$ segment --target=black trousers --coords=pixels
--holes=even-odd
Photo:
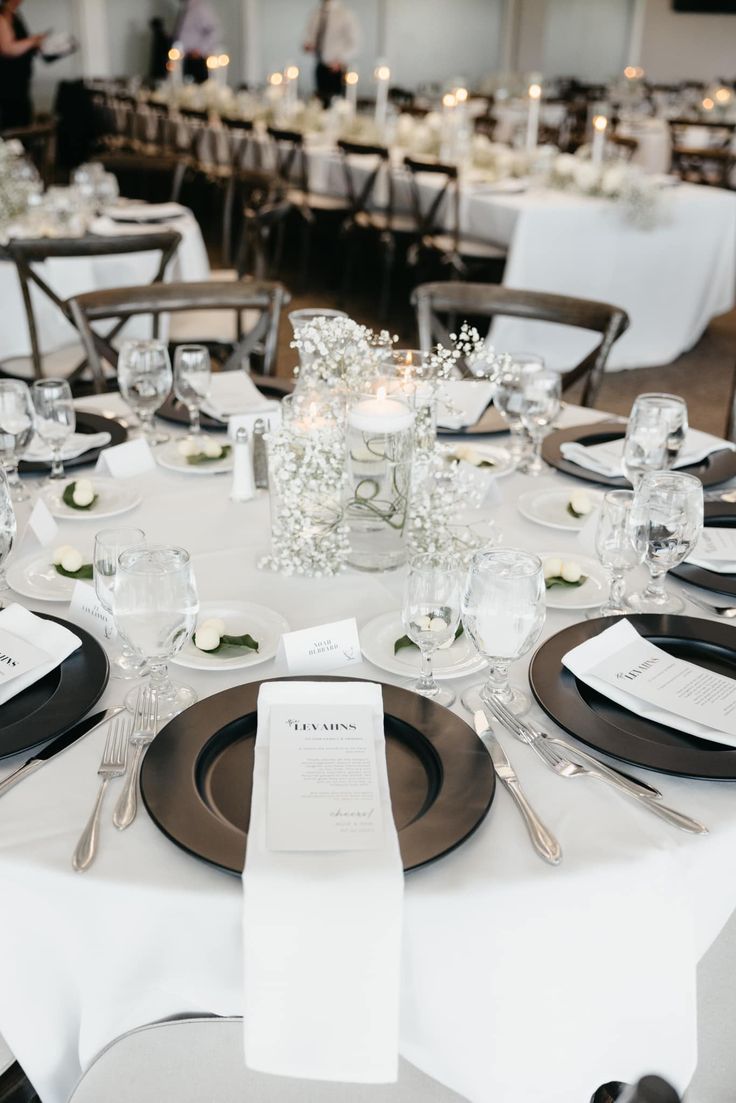
[[[345,70],[342,68],[336,71],[318,61],[315,72],[315,77],[317,94],[324,106],[328,106],[334,97],[343,95],[344,89]]]
[[[20,95],[16,93],[10,97],[0,96],[0,130],[13,129],[30,125],[34,116],[29,92]]]

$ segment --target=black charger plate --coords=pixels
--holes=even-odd
[[[152,818],[165,835],[189,853],[238,876],[244,864],[257,719],[257,701],[260,681],[227,690],[201,701],[166,724],[146,753],[141,776],[141,795]],[[434,703],[395,686],[383,685],[388,774],[394,815],[405,872],[423,865],[451,852],[474,832],[489,811],[495,789],[495,775],[485,745],[459,717]],[[311,680],[346,681],[350,679],[324,678]]]
[[[107,685],[110,671],[108,658],[100,643],[85,630],[63,619],[38,612],[36,615],[60,624],[72,631],[81,641],[81,647],[74,652],[57,668],[19,694],[0,706],[0,758],[4,758],[36,747],[62,734],[84,717],[100,699]]]
[[[531,663],[529,677],[534,696],[548,715],[569,733],[592,748],[632,764],[676,775],[713,780],[736,780],[736,749],[689,735],[650,720],[629,711],[577,680],[562,664],[562,658],[568,651],[590,639],[620,618],[598,618],[573,625],[547,640],[536,652]],[[644,614],[627,617],[640,634],[671,654],[731,678],[736,678],[736,633],[731,625],[682,616]]]
[[[111,437],[110,444],[103,447],[111,447],[124,443],[128,435],[127,429],[119,421],[84,411],[78,411],[76,415],[76,431],[81,434],[96,434],[102,432],[108,432]],[[99,447],[92,449],[73,459],[64,460],[65,469],[93,464],[105,448]],[[19,465],[19,472],[23,474],[46,473],[50,470],[51,462],[21,461]]]
[[[736,574],[723,574],[687,563],[683,563],[672,569],[669,574],[692,585],[711,591],[736,597]],[[722,502],[707,502],[705,506],[705,527],[718,527],[729,528],[736,527],[736,505]]]
[[[581,480],[615,488],[630,489],[631,484],[624,477],[608,477],[588,470],[563,456],[561,452],[561,444],[574,442],[585,446],[589,446],[623,438],[626,432],[626,423],[619,421],[602,422],[552,432],[544,440],[542,446],[542,458],[551,466]],[[726,448],[712,454],[699,463],[676,470],[699,477],[704,486],[716,485],[736,476],[736,451]]]

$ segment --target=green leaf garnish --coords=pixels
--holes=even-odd
[[[409,648],[413,648],[418,650],[418,645],[411,640],[410,637],[405,635],[395,641],[394,648],[394,655],[398,654],[402,649]],[[464,629],[462,624],[459,624],[454,639],[458,640],[463,633]]]
[[[585,514],[576,512],[570,503],[567,504],[567,510],[568,514],[577,519],[587,516]]]
[[[570,588],[578,588],[584,584],[587,580],[587,576],[581,575],[580,579],[575,582],[570,582],[564,579],[560,576],[555,576],[545,579],[545,586],[547,590],[556,586]]]
[[[73,509],[81,511],[88,511],[93,508],[99,499],[99,495],[95,494],[91,502],[87,505],[82,506],[76,503],[73,498],[76,482],[72,482],[66,486],[63,492],[62,497],[64,504]]]
[[[60,564],[55,564],[55,569],[61,576],[72,579],[81,580],[93,580],[93,564],[83,564],[81,568],[75,572],[66,571]]]
[[[240,651],[244,650],[258,652],[259,650],[259,643],[252,638],[248,633],[240,636],[224,635],[220,638],[220,644],[215,648],[207,651],[200,649],[204,654],[220,654],[226,650]]]
[[[220,456],[209,456],[204,453],[198,453],[186,457],[187,463],[191,465],[199,465],[207,463],[215,463],[220,462],[228,456],[231,450],[231,445],[223,445]]]

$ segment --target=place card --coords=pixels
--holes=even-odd
[[[0,687],[4,687],[14,679],[22,676],[51,661],[51,656],[35,645],[11,633],[4,629],[0,628]]]
[[[23,535],[22,546],[24,552],[29,552],[37,545],[43,548],[56,543],[58,537],[59,527],[44,500],[39,497],[32,509]]]
[[[129,478],[150,472],[156,469],[156,464],[150,446],[146,440],[140,438],[103,450],[100,455],[95,468],[96,474],[109,476],[113,478]]]
[[[623,620],[567,653],[561,661],[578,678],[607,697],[640,714],[693,734],[702,734],[706,729],[736,740],[736,680],[719,674],[671,655],[642,637],[628,620]]]
[[[344,851],[376,849],[382,845],[384,828],[378,781],[373,711],[368,707],[324,704],[272,706],[270,714],[267,825],[267,845],[271,851]]]
[[[344,620],[284,634],[280,641],[277,658],[285,662],[289,674],[311,674],[324,673],[341,667],[360,663],[362,659],[357,623],[354,617]]]
[[[114,639],[117,634],[113,616],[103,607],[98,598],[94,586],[79,579],[75,584],[70,602],[69,613],[71,621],[80,627],[85,628],[98,638],[106,641]]]

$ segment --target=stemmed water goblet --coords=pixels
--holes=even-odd
[[[502,548],[478,552],[471,562],[462,602],[462,620],[465,632],[477,650],[490,664],[487,681],[463,694],[462,703],[471,713],[487,707],[490,700],[497,700],[516,715],[523,715],[530,706],[529,696],[509,684],[509,665],[532,649],[541,633],[545,618],[545,587],[542,563],[538,556],[518,549]]]
[[[209,395],[211,384],[211,364],[210,355],[206,347],[201,345],[183,345],[176,349],[174,365],[174,392],[177,399],[188,407],[190,422],[190,430],[193,435],[201,434],[200,415],[201,407]]]
[[[35,381],[31,387],[32,402],[35,415],[35,430],[40,439],[49,446],[52,454],[52,463],[49,480],[63,479],[65,474],[62,458],[64,445],[73,434],[76,426],[76,418],[70,385],[66,380],[50,378]]]
[[[131,340],[123,342],[118,359],[118,382],[121,395],[139,418],[142,431],[150,446],[165,443],[170,436],[157,430],[154,424],[154,414],[171,391],[173,376],[168,350],[163,342],[156,340]]]
[[[535,477],[541,475],[545,469],[541,456],[542,440],[551,427],[560,410],[561,396],[561,382],[559,373],[545,370],[535,370],[522,372],[522,388],[520,408],[521,423],[531,438],[531,452],[521,468],[526,474]]]
[[[19,458],[31,442],[34,431],[34,413],[29,387],[21,380],[0,380],[0,464],[5,472],[14,502],[28,501],[29,496],[18,475]]]
[[[627,603],[628,608],[639,612],[680,613],[686,604],[680,597],[666,592],[664,586],[666,573],[685,559],[694,548],[702,532],[704,510],[702,485],[699,479],[680,472],[660,471],[643,474],[636,491],[631,509],[631,537],[641,560],[645,561],[650,573],[650,581],[642,592],[631,595]]]
[[[457,696],[451,690],[439,686],[433,674],[433,657],[438,648],[451,643],[455,637],[459,623],[463,576],[459,561],[452,557],[441,559],[427,555],[410,560],[404,594],[402,621],[406,634],[419,649],[421,656],[421,673],[418,681],[411,686],[413,691],[449,708]]]
[[[119,558],[122,552],[130,548],[143,545],[146,538],[142,528],[110,528],[99,531],[95,536],[93,559],[93,573],[96,595],[103,608],[109,613],[113,613],[113,589]],[[111,676],[123,679],[139,678],[143,672],[141,660],[136,656],[128,643],[123,638],[121,652],[111,661]]]
[[[605,494],[600,507],[595,538],[596,551],[599,559],[610,575],[610,586],[608,598],[601,608],[591,610],[588,615],[592,618],[623,615],[628,611],[624,599],[625,573],[638,565],[639,557],[631,539],[631,509],[635,493],[628,490],[612,490]]]
[[[170,719],[197,701],[197,695],[190,687],[173,682],[168,675],[167,662],[179,652],[194,632],[199,606],[196,584],[189,553],[180,547],[160,545],[128,548],[119,556],[112,596],[114,619],[121,637],[145,663],[150,673],[147,682],[160,720]],[[139,689],[136,685],[125,697],[125,706],[134,713]]]
[[[12,549],[17,530],[16,519],[13,507],[10,487],[5,473],[0,469],[0,594],[10,589],[7,579],[4,564]]]
[[[509,451],[515,463],[519,465],[523,459],[526,451],[527,440],[521,417],[521,404],[524,376],[544,369],[544,360],[532,354],[518,354],[512,358],[510,362],[500,367],[494,380],[493,397],[494,405],[509,429]]]
[[[687,405],[683,399],[675,395],[650,393],[638,396],[633,405],[627,426],[623,452],[623,465],[625,476],[635,489],[646,472],[663,470],[672,467],[677,459],[688,430],[688,416]]]

